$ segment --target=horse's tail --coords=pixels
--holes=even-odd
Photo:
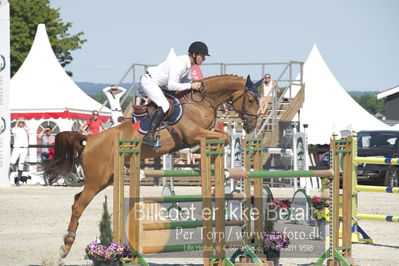
[[[44,163],[44,175],[47,180],[51,184],[57,181],[57,180],[70,174],[73,170],[74,165],[80,162],[82,153],[84,149],[85,145],[84,141],[87,141],[87,136],[81,134],[77,132],[69,131],[58,133],[55,138],[54,158]]]

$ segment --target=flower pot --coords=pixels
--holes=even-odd
[[[92,260],[93,262],[93,266],[119,266],[121,265],[119,260],[114,261],[98,260]]]
[[[274,264],[274,266],[279,266],[280,253],[281,251],[276,250],[272,249],[264,248],[264,254],[266,255],[267,261],[272,261]]]
[[[320,220],[317,220],[316,218],[317,235],[317,239],[325,239],[326,235],[327,237],[329,232],[328,229],[329,229],[328,227],[329,223],[325,220],[324,219]]]

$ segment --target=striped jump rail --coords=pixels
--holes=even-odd
[[[260,179],[267,178],[292,178],[313,177],[329,177],[333,175],[333,170],[330,169],[326,170],[314,170],[292,171],[254,171],[248,172],[241,169],[232,168],[228,170],[229,176],[227,177],[234,179],[253,179],[262,178]]]
[[[399,216],[381,215],[367,214],[363,214],[359,213],[355,216],[357,220],[361,220],[376,221],[394,222],[399,222]]]
[[[264,147],[260,148],[261,151],[266,152],[272,154],[283,154],[292,155],[293,153],[292,149],[283,148],[275,147]],[[259,148],[246,148],[246,151],[259,151]]]
[[[255,171],[247,172],[240,168],[230,168],[228,170],[229,178],[235,179],[248,178],[278,178],[311,177],[329,177],[333,175],[333,171],[331,169],[323,170],[314,170],[292,171]],[[144,175],[147,177],[162,177],[160,176],[169,177],[199,177],[202,173],[198,170],[153,170],[149,169],[144,171]]]
[[[389,165],[399,165],[399,158],[383,158],[365,157],[355,157],[354,160],[357,163],[376,164]]]
[[[384,187],[374,186],[360,185],[356,185],[355,190],[358,192],[371,192],[388,193],[399,193],[399,187]]]

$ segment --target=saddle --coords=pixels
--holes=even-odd
[[[140,121],[140,126],[139,133],[146,134],[150,125],[151,119],[153,115],[158,107],[154,102],[150,101],[147,105],[133,105],[133,112],[132,116],[133,123]],[[158,129],[158,130],[162,129],[166,127],[164,123],[166,123],[168,126],[176,124],[181,118],[183,113],[183,109],[181,104],[179,100],[174,96],[164,91],[164,94],[167,99],[169,103],[169,109],[165,115],[163,122]]]
[[[158,107],[154,102],[150,101],[148,104],[144,105],[133,105],[133,116],[138,117],[152,117],[154,113]],[[169,108],[163,119],[163,121],[167,121],[169,119],[173,112],[174,108],[174,104],[172,99],[167,98],[167,100],[169,104]]]

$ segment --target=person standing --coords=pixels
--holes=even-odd
[[[268,72],[264,77],[264,81],[262,85],[261,97],[260,100],[260,106],[258,112],[259,115],[261,116],[265,115],[268,107],[269,103],[271,103],[273,99],[272,88],[274,87],[277,92],[281,93],[280,89],[276,86],[275,87],[275,83],[272,79],[271,81],[271,76]]]
[[[17,121],[12,131],[14,138],[13,150],[11,154],[10,165],[14,165],[18,162],[18,175],[14,179],[15,185],[18,186],[23,173],[25,160],[28,153],[29,139],[29,130],[26,125],[25,119],[21,117]]]
[[[103,92],[106,96],[110,106],[111,110],[111,118],[112,124],[116,124],[117,122],[118,117],[123,116],[122,109],[120,103],[120,98],[126,93],[126,89],[113,85],[105,88],[104,87]]]
[[[39,133],[38,137],[42,139],[42,144],[45,145],[54,145],[55,141],[55,137],[52,134],[52,128],[53,127],[49,126],[45,128]],[[42,149],[41,158],[42,161],[48,160],[50,155],[50,149],[47,147]]]
[[[143,90],[148,97],[158,106],[152,118],[148,132],[143,139],[143,143],[151,146],[155,146],[154,134],[164,117],[169,108],[169,104],[162,91],[161,87],[171,91],[197,90],[201,90],[201,83],[197,81],[192,82],[190,69],[194,65],[201,65],[205,60],[205,56],[209,56],[208,52],[208,48],[206,44],[202,42],[194,42],[189,47],[187,55],[178,56],[170,59],[154,67],[148,68],[147,72],[141,78],[141,83]]]
[[[80,126],[80,130],[85,134],[88,135],[97,135],[100,131],[105,129],[105,128],[102,122],[98,117],[99,116],[99,112],[95,110],[92,113],[92,115],[89,120],[88,119],[85,123]],[[87,128],[88,130],[88,131],[86,130]]]

